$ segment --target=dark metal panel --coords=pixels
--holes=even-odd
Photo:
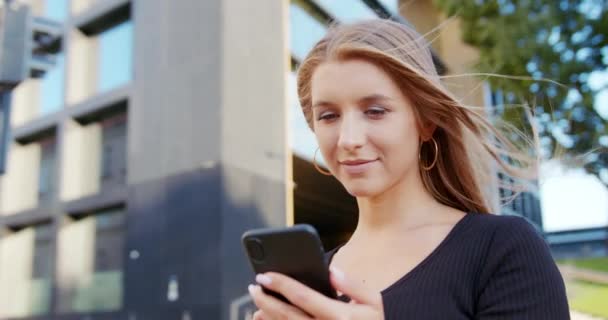
[[[131,13],[131,0],[105,0],[103,1],[97,1],[89,8],[86,11],[74,18],[73,23],[84,33],[89,36],[98,34],[120,23],[129,20]]]
[[[119,113],[126,112],[127,106],[131,91],[131,85],[125,85],[97,95],[95,95],[75,105],[68,108],[69,114],[71,116],[77,121],[82,124],[86,124],[100,119],[101,118],[113,115]]]
[[[160,281],[162,271],[161,268],[165,260],[164,253],[164,242],[166,213],[165,199],[166,187],[164,181],[160,180],[129,187],[125,241],[126,253],[124,268],[124,309],[138,318],[140,313],[148,312],[153,313],[162,310],[161,306],[166,300],[166,289]]]
[[[54,116],[44,117],[31,121],[24,125],[13,130],[13,138],[19,143],[23,144],[27,144],[41,139],[50,136],[56,135],[57,128],[57,124],[59,121],[59,117],[55,115]]]
[[[247,285],[253,282],[253,273],[241,244],[241,236],[247,229],[272,226],[282,226],[286,225],[285,200],[285,186],[283,181],[274,181],[234,167],[224,167],[223,172],[221,203],[221,214],[222,218],[221,231],[221,260],[222,302],[221,306],[222,314],[221,319],[229,320],[231,304],[235,304],[243,298],[248,296]]]
[[[179,297],[178,304],[185,308],[206,305],[219,305],[219,286],[218,275],[220,271],[219,263],[220,211],[219,201],[220,197],[220,180],[218,167],[204,170],[197,170],[171,177],[167,180],[166,199],[167,209],[167,234],[166,259],[167,273],[165,279],[172,274],[177,275],[179,282]]]
[[[28,210],[18,212],[13,214],[2,216],[1,220],[3,225],[9,228],[13,229],[17,229],[28,226],[36,224],[44,223],[52,221],[54,216],[57,209],[52,207],[46,206],[44,207],[39,207]]]
[[[86,214],[95,211],[116,207],[123,206],[127,200],[127,186],[118,187],[116,186],[112,188],[102,189],[100,193],[63,203],[64,212],[71,215],[76,216],[82,214]]]
[[[191,317],[204,311],[215,315],[219,312],[220,272],[218,259],[220,223],[219,198],[219,170],[215,168],[206,170],[197,170],[132,186],[130,190],[127,220],[127,262],[125,266],[125,311],[142,319],[164,319],[180,317],[187,312]],[[176,280],[178,296],[169,299],[170,284],[171,278]],[[175,314],[171,317],[142,317],[143,314],[157,314],[154,310]]]

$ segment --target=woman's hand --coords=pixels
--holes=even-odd
[[[379,319],[384,319],[382,300],[380,292],[372,292],[353,282],[348,280],[341,271],[331,267],[330,280],[335,289],[352,298],[351,302],[347,303],[329,298],[293,279],[281,274],[271,272],[257,275],[256,280],[259,284],[270,290],[280,293],[294,305],[287,304],[274,297],[264,293],[259,285],[249,285],[249,291],[256,305],[259,309],[254,315],[253,320],[298,319],[325,319],[329,320],[338,319],[364,319],[368,320]]]

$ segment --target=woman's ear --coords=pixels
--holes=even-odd
[[[425,142],[431,139],[437,127],[436,125],[432,123],[428,123],[428,124],[422,126],[421,130],[420,131],[420,137],[423,142]]]

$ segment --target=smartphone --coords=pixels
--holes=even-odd
[[[258,274],[272,271],[286,275],[321,293],[330,298],[337,299],[337,293],[330,283],[328,266],[324,257],[325,252],[317,232],[313,226],[306,224],[297,224],[290,227],[254,229],[245,232],[242,237],[242,242],[254,272]],[[265,292],[285,302],[290,302],[280,294],[262,287]]]

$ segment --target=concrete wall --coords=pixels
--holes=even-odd
[[[11,232],[4,234],[2,242],[0,242],[0,282],[2,285],[0,288],[0,317],[4,318],[11,317],[22,317],[30,315],[30,284],[32,271],[34,234],[33,227],[16,232]]]
[[[70,168],[66,170],[62,170],[62,182],[60,190],[60,196],[62,200],[68,201],[95,194],[100,192],[100,183],[99,179],[100,175],[101,139],[101,132],[99,124],[93,123],[86,125],[82,125],[72,120],[65,124],[63,137],[65,145],[69,145],[70,147],[61,149],[61,159],[64,168]]]
[[[253,2],[241,0],[190,1],[181,5],[158,0],[133,3],[135,51],[133,94],[129,108],[129,200],[127,252],[139,252],[139,259],[129,259],[126,265],[126,313],[147,319],[163,319],[189,316],[193,318],[229,319],[231,304],[247,293],[246,287],[253,279],[240,242],[241,234],[251,227],[286,225],[291,208],[286,181],[290,181],[290,152],[287,145],[287,75],[289,71],[286,21],[288,0]],[[167,294],[172,282],[179,287],[179,297],[171,302]],[[159,264],[161,268],[153,270],[146,266]]]
[[[9,148],[6,174],[0,177],[1,188],[0,199],[0,212],[5,215],[14,214],[20,211],[31,209],[36,207],[38,202],[38,191],[40,163],[40,148],[38,144],[34,143],[23,145],[14,142]]]

